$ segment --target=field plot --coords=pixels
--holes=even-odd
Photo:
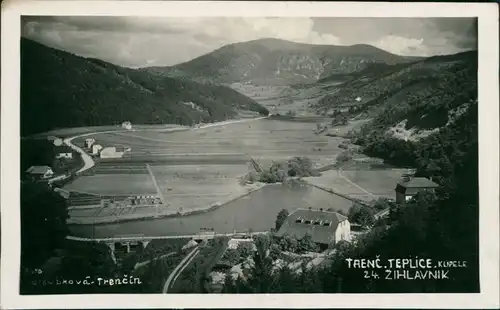
[[[398,182],[400,181],[403,174],[406,170],[404,169],[389,169],[385,170],[378,170],[366,171],[352,170],[342,171],[342,174],[350,180],[366,190],[378,196],[395,196],[394,191]]]
[[[336,170],[323,171],[321,176],[304,178],[309,184],[316,185],[324,188],[331,189],[342,194],[367,201],[381,197],[394,198],[394,190],[398,181],[399,181],[404,170],[400,169],[382,169],[378,170],[344,170],[340,172]]]
[[[188,159],[173,158],[169,156],[180,156],[198,161],[203,164],[211,163],[216,164],[244,164],[252,156],[270,163],[274,160],[285,160],[294,156],[308,156],[315,162],[322,162],[331,163],[340,151],[338,146],[343,139],[314,134],[316,124],[312,122],[308,123],[291,121],[269,120],[260,120],[246,123],[238,123],[187,131],[166,133],[154,131],[126,132],[97,134],[93,137],[100,143],[107,145],[125,146],[131,148],[131,152],[126,154],[126,158],[141,159],[148,163],[148,158],[162,161],[158,158],[170,159],[169,164],[175,164],[176,159],[180,163]],[[210,156],[210,161],[203,157]],[[197,163],[192,161],[191,165]]]
[[[96,174],[98,175],[86,176],[81,176],[71,183],[65,186],[64,189],[74,191],[99,195],[156,195],[157,193],[151,178],[149,174],[132,174],[128,175],[120,174]]]
[[[171,210],[183,212],[199,209],[201,207],[208,207],[215,204],[221,204],[238,197],[247,192],[246,188],[239,184],[239,180],[248,170],[247,166],[243,165],[188,165],[166,166],[155,165],[150,167],[155,176],[157,183],[165,199],[166,206]]]

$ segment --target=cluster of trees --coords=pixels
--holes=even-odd
[[[375,224],[375,218],[374,216],[376,212],[373,208],[358,204],[354,203],[352,207],[349,210],[348,216],[347,216],[350,223],[355,223],[360,225],[364,228],[369,228]]]
[[[317,175],[317,171],[313,167],[312,161],[306,157],[295,157],[285,162],[273,162],[268,169],[264,169],[260,175],[259,180],[265,183],[274,183],[281,182],[285,181],[287,177],[307,177]]]
[[[88,59],[50,48],[23,38],[21,44],[21,135],[24,136],[57,128],[120,124],[124,119],[134,123],[151,124],[172,123],[191,125],[195,122],[202,122],[224,120],[236,115],[238,109],[255,111],[267,116],[268,110],[253,100],[225,86],[201,84],[184,79],[178,79],[152,74],[143,70],[126,69],[95,59]],[[201,112],[179,102],[193,102],[202,108]]]
[[[223,258],[222,256],[222,261],[224,261],[233,266],[236,265],[249,257],[251,257],[254,251],[254,247],[253,242],[240,242],[237,247],[238,248],[232,249],[227,249],[225,252]]]

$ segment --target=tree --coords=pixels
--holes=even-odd
[[[293,176],[302,177],[307,177],[312,175],[313,173],[313,165],[311,160],[307,157],[294,157],[287,162],[288,170],[287,168],[288,176],[295,177]]]
[[[287,164],[286,163],[278,162],[273,162],[269,168],[270,169],[266,169],[261,173],[260,177],[260,181],[266,183],[273,183],[282,182],[287,178],[288,174]]]
[[[280,239],[279,244],[281,250],[291,252],[293,253],[297,251],[298,245],[298,241],[297,239],[293,237],[288,235],[285,235]]]
[[[297,252],[299,253],[312,252],[317,251],[318,247],[316,243],[313,242],[312,237],[310,234],[306,233],[302,239],[298,240],[297,248]]]
[[[238,264],[240,259],[240,251],[237,249],[227,249],[224,255],[224,257],[229,264],[233,266]]]
[[[275,223],[275,230],[278,231],[281,227],[285,221],[289,214],[288,210],[284,209],[282,209],[278,214]]]
[[[67,209],[67,202],[63,197],[50,189],[47,185],[29,182],[21,185],[21,261],[23,267],[32,268],[38,267],[46,261],[53,253],[55,249],[62,247],[68,232],[66,221],[69,216]]]
[[[269,293],[273,286],[274,279],[273,274],[273,261],[269,254],[270,254],[270,249],[271,241],[268,235],[259,235],[254,238],[254,240],[256,247],[256,251],[254,252],[253,259],[254,264],[250,271],[250,275],[248,280],[248,284],[251,289],[254,293]]]
[[[254,251],[254,243],[252,242],[240,242],[237,247],[239,253],[241,257],[241,258],[245,259],[252,255]]]
[[[363,206],[358,214],[357,222],[361,225],[361,226],[366,228],[371,226],[375,223],[375,219],[373,209]]]
[[[375,223],[375,219],[374,216],[375,212],[373,208],[372,208],[355,203],[350,209],[348,214],[348,218],[349,222],[353,223],[357,223],[366,228],[371,226]]]

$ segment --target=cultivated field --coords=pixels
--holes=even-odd
[[[293,88],[289,86],[257,86],[250,84],[245,84],[235,83],[230,86],[237,91],[255,100],[270,110],[271,113],[276,114],[285,114],[289,111],[294,111],[297,116],[308,116],[317,114],[310,106],[316,104],[323,96],[332,94],[339,90],[333,87],[312,86],[297,88]]]
[[[151,169],[155,176],[158,185],[165,199],[166,206],[170,209],[181,212],[186,212],[209,206],[216,204],[221,204],[238,197],[246,193],[248,189],[240,184],[239,179],[248,172],[248,168],[244,165],[175,165],[170,166],[166,165],[159,166],[151,166]]]
[[[167,164],[177,164],[192,158],[197,157],[191,164],[201,161],[205,164],[245,164],[250,158],[254,157],[265,164],[269,164],[274,160],[285,160],[293,156],[308,156],[315,162],[323,164],[331,163],[339,152],[338,145],[343,140],[314,134],[315,123],[305,123],[289,121],[267,120],[246,123],[239,123],[196,130],[166,133],[154,131],[124,132],[97,134],[93,136],[99,144],[130,147],[132,151],[125,156],[146,161],[154,159],[158,161],[171,161]],[[181,156],[182,158],[176,157],[174,161],[172,156]]]
[[[132,174],[128,175],[120,173],[121,174],[98,174],[90,176],[83,176],[79,177],[74,181],[63,188],[67,190],[100,195],[153,195],[157,194],[151,178],[149,174]]]
[[[381,169],[379,170],[331,170],[323,172],[320,177],[312,177],[304,178],[308,183],[314,185],[341,193],[350,197],[368,201],[375,199],[379,197],[395,198],[395,194],[394,190],[406,169]]]

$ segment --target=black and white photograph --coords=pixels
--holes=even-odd
[[[295,294],[344,294],[358,300],[357,294],[452,294],[488,294],[490,304],[498,283],[498,11],[481,18],[480,13],[495,6],[476,4],[465,16],[462,8],[446,13],[437,5],[433,15],[410,16],[411,8],[380,16],[380,8],[343,15],[341,10],[307,15],[265,13],[245,16],[219,10],[217,14],[162,15],[151,9],[150,14],[113,11],[104,14],[96,1],[96,14],[18,12],[16,37],[11,40],[18,60],[2,60],[2,69],[16,68],[16,73],[2,84],[2,289],[17,292],[19,298],[37,297],[62,298],[69,293],[90,301],[96,293],[104,299],[118,294],[132,298],[151,293],[187,300],[192,296],[218,296],[222,298],[259,294],[277,294],[284,300]],[[480,31],[482,19],[497,28],[487,40]],[[7,83],[16,83],[17,101],[6,102]],[[12,248],[18,265],[4,258]],[[337,295],[330,295],[324,303],[334,306]],[[7,270],[18,278],[4,282]],[[226,5],[213,3],[213,11]],[[303,295],[302,299],[315,299],[314,295]]]

